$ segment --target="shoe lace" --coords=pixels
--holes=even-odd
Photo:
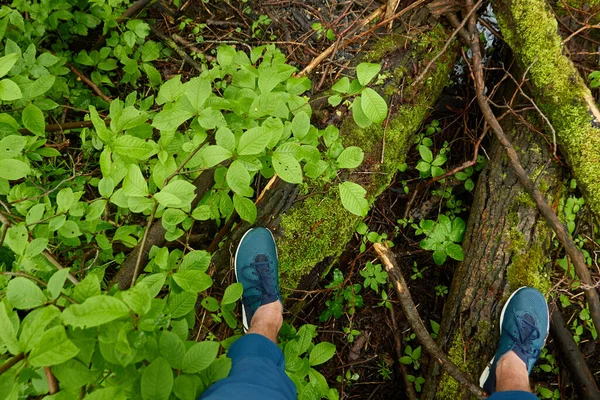
[[[532,316],[528,314],[526,314],[521,317],[517,316],[515,312],[513,316],[515,319],[516,325],[521,328],[518,331],[518,337],[508,332],[507,332],[515,344],[515,345],[521,353],[529,358],[538,359],[542,349],[536,348],[532,348],[533,341],[538,339],[541,335],[539,330]]]
[[[248,295],[244,297],[243,302],[248,305],[253,303],[257,300],[259,300],[261,304],[266,300],[274,301],[272,299],[277,297],[277,293],[270,271],[270,265],[272,261],[260,259],[262,260],[253,262],[248,265],[243,267],[243,270],[250,269],[250,274],[256,277],[256,279],[250,279],[255,284],[246,289],[253,289],[259,293],[255,295]]]

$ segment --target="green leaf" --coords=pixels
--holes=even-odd
[[[0,302],[0,339],[4,345],[6,345],[10,353],[14,355],[21,353],[21,347],[17,339],[17,330],[11,321],[9,317],[6,309],[6,305],[2,302]]]
[[[281,178],[283,180],[290,183],[300,184],[303,181],[302,176],[302,170],[299,163],[295,158],[290,155],[285,153],[281,153],[276,151],[273,155],[272,158],[273,167],[275,171]]]
[[[17,180],[21,179],[30,174],[30,168],[28,164],[24,162],[14,159],[0,159],[0,178],[8,180]]]
[[[419,145],[418,148],[420,155],[421,159],[422,159],[428,163],[431,163],[433,160],[433,154],[431,150],[426,146],[422,145]]]
[[[235,151],[236,145],[236,141],[235,136],[231,130],[225,127],[221,127],[216,131],[215,137],[217,145],[228,150],[232,152]],[[0,148],[1,151],[1,145]]]
[[[147,287],[143,285],[135,285],[126,291],[122,293],[122,299],[133,311],[139,315],[143,315],[149,312],[151,306],[151,302],[152,298]]]
[[[237,282],[227,287],[222,298],[221,305],[233,304],[240,299],[243,293],[243,287],[241,283]]]
[[[19,58],[19,54],[17,53],[13,53],[0,57],[0,77],[4,77],[12,68],[16,62]]]
[[[180,125],[189,119],[193,117],[194,114],[189,110],[184,108],[177,107],[173,107],[169,109],[162,111],[155,116],[152,122],[152,126],[157,129],[161,131],[173,131],[179,128]]]
[[[400,363],[407,365],[409,365],[413,363],[413,361],[412,357],[408,356],[404,356],[399,359]]]
[[[309,355],[309,362],[311,366],[319,365],[324,363],[331,359],[335,353],[336,347],[335,345],[327,342],[321,342],[314,347],[311,351]]]
[[[212,92],[211,82],[207,79],[203,77],[196,77],[191,79],[186,83],[184,84],[185,90],[185,94],[192,106],[196,109],[198,113],[203,109],[203,106],[208,98]]]
[[[123,184],[123,191],[127,196],[136,197],[146,197],[148,194],[148,187],[146,179],[144,178],[140,169],[136,164],[129,165],[127,174],[124,179]]]
[[[31,352],[27,360],[29,364],[34,367],[45,367],[60,364],[74,357],[79,353],[80,349],[67,337],[64,326],[60,325],[47,330],[42,336],[38,345]]]
[[[253,201],[247,198],[241,196],[236,193],[233,196],[233,201],[234,207],[237,212],[242,219],[250,223],[254,223],[257,215],[257,209]]]
[[[79,226],[76,222],[71,220],[67,220],[58,231],[59,234],[66,238],[73,238],[77,237],[81,235],[81,230],[80,232]]]
[[[328,102],[332,107],[336,107],[337,106],[341,103],[343,99],[341,96],[342,95],[333,95],[329,97],[328,98]]]
[[[57,213],[67,212],[70,208],[74,202],[75,198],[72,188],[64,188],[59,191],[56,198],[57,206]]]
[[[211,277],[205,273],[201,271],[197,270],[185,270],[187,271],[179,272],[173,274],[173,278],[178,285],[183,289],[189,292],[196,293],[202,292],[212,286],[213,281]]]
[[[45,118],[43,113],[38,107],[33,104],[28,104],[24,109],[22,113],[22,120],[24,127],[33,133],[40,136],[45,136]]]
[[[381,69],[381,65],[373,63],[361,63],[357,65],[356,70],[357,78],[362,86],[368,85],[373,78],[378,74]]]
[[[96,376],[96,373],[81,362],[75,359],[71,359],[66,362],[53,367],[52,371],[57,379],[60,383],[61,388],[63,391],[58,393],[64,393],[69,389],[78,390],[83,386],[90,384]]]
[[[184,316],[194,309],[198,296],[198,294],[190,292],[184,291],[180,293],[171,292],[169,295],[168,305],[168,309],[171,314],[171,318],[179,318]]]
[[[173,372],[167,361],[161,357],[157,357],[144,371],[141,380],[141,395],[144,400],[167,400],[171,393],[173,386]]]
[[[203,167],[208,168],[212,167],[232,157],[232,152],[226,148],[222,147],[218,145],[213,145],[205,147],[201,151],[201,158],[203,161]]]
[[[304,138],[308,133],[310,129],[310,118],[306,112],[300,110],[295,116],[292,121],[291,128],[292,132],[296,138],[300,140]]]
[[[90,393],[85,396],[83,400],[126,400],[127,397],[124,394],[121,387],[112,386],[114,387],[110,387],[97,389]],[[72,400],[67,398],[66,400]]]
[[[352,113],[353,119],[358,126],[362,128],[367,128],[374,122],[366,116],[362,109],[362,101],[360,96],[356,96],[353,102],[352,107]]]
[[[183,359],[182,368],[183,372],[188,373],[197,373],[207,368],[216,358],[220,346],[219,342],[204,341],[195,344],[187,351]]]
[[[69,272],[69,269],[65,268],[54,273],[50,279],[49,278],[47,289],[51,300],[55,300],[61,293]]]
[[[7,101],[13,101],[19,99],[23,97],[21,90],[17,84],[10,79],[2,79],[0,82],[0,100]]]
[[[26,138],[22,136],[16,135],[10,135],[0,140],[0,158],[12,158],[16,157],[20,155],[26,143]]]
[[[203,221],[210,219],[212,215],[210,208],[210,206],[206,205],[200,205],[193,210],[192,214],[192,218],[196,220]]]
[[[348,93],[348,92],[350,88],[350,82],[348,77],[343,77],[337,82],[332,86],[332,90],[339,93]]]
[[[226,178],[227,183],[232,190],[239,195],[248,197],[253,195],[253,190],[250,186],[251,178],[249,172],[239,160],[234,160],[230,166],[227,171]]]
[[[298,347],[298,354],[300,355],[307,351],[312,343],[313,337],[316,332],[316,326],[311,324],[306,324],[299,328],[297,335]]]
[[[22,347],[23,351],[27,352],[38,346],[42,336],[47,326],[57,318],[60,318],[61,313],[58,308],[52,305],[50,305],[45,307],[39,308],[27,314],[21,325],[21,332],[19,338],[19,342]]]
[[[66,325],[70,325],[76,328],[85,328],[98,326],[112,321],[116,319],[120,318],[129,314],[129,309],[122,301],[110,296],[99,295],[88,298],[83,304],[77,304],[67,307],[63,312],[62,317],[63,321]]]
[[[343,206],[352,213],[359,216],[364,216],[368,213],[369,205],[365,197],[367,191],[361,186],[352,182],[346,181],[339,185],[340,196]]]
[[[24,92],[24,97],[28,99],[32,99],[40,96],[44,94],[51,89],[55,82],[56,77],[53,75],[44,75],[39,78],[35,81],[29,84],[26,88]]]
[[[360,147],[355,146],[351,146],[344,149],[337,159],[338,166],[341,168],[355,168],[359,166],[362,162],[364,157],[364,153]]]
[[[6,237],[6,243],[12,251],[19,255],[23,254],[27,246],[28,242],[28,232],[26,227],[22,224],[18,225],[14,225],[9,228],[8,229]]]
[[[185,92],[185,88],[181,82],[181,75],[176,75],[161,85],[159,92],[156,98],[156,104],[161,105],[169,102],[173,102],[176,100]]]
[[[47,301],[41,289],[33,282],[27,278],[23,277],[17,277],[9,281],[6,292],[6,296],[10,303],[16,308],[22,310],[34,308],[42,305]]]
[[[197,394],[196,387],[202,384],[199,377],[195,375],[182,374],[175,379],[173,392],[179,399],[184,400],[195,400],[198,398]]]
[[[114,152],[120,155],[134,158],[138,160],[146,160],[156,153],[156,147],[151,143],[137,137],[130,135],[121,135],[115,139],[112,145],[112,148]]]
[[[238,149],[238,155],[249,155],[258,154],[262,152],[270,141],[271,137],[262,127],[256,127],[250,129],[243,133],[239,140]]]
[[[171,367],[175,369],[181,369],[181,366],[186,350],[185,346],[183,342],[176,334],[171,331],[163,331],[160,338],[159,343],[159,347],[160,355],[165,358]]]
[[[176,180],[178,181],[173,181],[168,184],[159,192],[154,195],[154,197],[159,203],[165,207],[170,207],[179,208],[186,207],[190,205],[195,196],[195,186],[189,182],[182,180]]]
[[[221,45],[217,50],[217,61],[221,67],[226,67],[232,63],[236,55],[236,51],[234,47],[227,45]]]
[[[387,105],[385,101],[377,92],[372,89],[367,88],[362,92],[361,101],[361,106],[362,110],[367,118],[376,123],[380,123],[384,121],[387,115],[388,111]]]
[[[464,253],[462,247],[459,245],[455,243],[448,243],[446,247],[446,251],[447,255],[455,260],[459,261],[463,261],[464,257]]]
[[[31,241],[27,246],[27,247],[25,255],[29,257],[34,257],[38,255],[43,252],[46,248],[48,244],[48,239],[46,238],[36,238]]]

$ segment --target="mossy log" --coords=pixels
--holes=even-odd
[[[588,88],[572,62],[563,52],[562,39],[559,34],[557,20],[545,0],[494,0],[493,4],[504,39],[511,48],[522,68],[528,70],[527,79],[532,86],[536,103],[547,116],[555,129],[560,149],[566,156],[585,198],[588,208],[600,222],[600,181],[598,174],[600,167],[600,114]]]
[[[377,196],[388,187],[400,164],[404,162],[405,156],[415,134],[427,116],[447,82],[455,59],[455,47],[437,59],[422,83],[410,86],[416,76],[443,47],[449,34],[441,25],[431,26],[421,26],[412,33],[397,33],[381,39],[369,50],[363,51],[354,64],[364,61],[381,63],[383,80],[374,87],[387,101],[390,106],[390,116],[384,124],[362,129],[357,126],[349,114],[344,117],[340,130],[344,146],[358,145],[365,151],[365,158],[361,167],[342,176],[342,180],[350,180],[361,184],[367,189],[369,202],[373,203]],[[268,226],[276,235],[279,252],[281,285],[287,288],[296,288],[299,281],[311,271],[315,265],[328,257],[338,257],[346,247],[360,218],[350,213],[341,205],[336,183],[309,182],[302,187],[302,195],[297,197],[298,191],[288,184],[280,183],[268,192],[259,208],[256,226]],[[218,276],[230,271],[230,259],[236,243],[250,226],[245,223],[238,225],[213,258]]]
[[[438,336],[438,343],[455,363],[477,381],[487,362],[493,357],[499,334],[498,322],[503,303],[511,292],[524,285],[536,287],[545,294],[550,290],[550,267],[551,232],[532,201],[518,182],[505,156],[504,148],[494,139],[490,153],[490,159],[478,179],[464,241],[465,261],[459,264],[455,271],[445,307]],[[532,135],[528,127],[516,121],[516,117],[505,117],[502,123],[505,132],[517,150],[523,167],[534,180],[550,204],[556,205],[562,190],[561,170],[553,162],[545,168],[550,157],[543,139],[538,135]],[[449,399],[468,398],[468,393],[446,374],[442,374],[437,363],[429,369],[423,399]]]

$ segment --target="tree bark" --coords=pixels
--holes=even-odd
[[[551,232],[530,198],[519,184],[504,154],[504,149],[498,141],[493,140],[490,159],[478,180],[463,245],[466,259],[456,268],[444,310],[437,343],[447,351],[451,359],[470,374],[474,380],[478,379],[486,364],[494,355],[499,334],[499,317],[504,302],[510,293],[522,286],[534,286],[546,294],[551,288],[548,267],[550,262]],[[523,167],[534,180],[551,205],[557,206],[562,186],[560,168],[553,163],[546,166],[551,157],[542,138],[531,133],[528,127],[518,122],[515,116],[507,116],[502,122],[503,128],[519,154]],[[468,394],[436,366],[432,366],[428,372],[423,399],[442,398],[468,398]]]

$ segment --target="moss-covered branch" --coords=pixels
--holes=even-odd
[[[600,221],[600,180],[599,176],[600,162],[600,115],[588,88],[570,59],[564,55],[556,19],[544,0],[498,0],[493,3],[504,38],[511,48],[523,68],[529,68],[527,78],[533,87],[537,104],[548,117],[556,131],[558,142],[562,151],[566,155],[579,185],[583,192],[590,210]]]

